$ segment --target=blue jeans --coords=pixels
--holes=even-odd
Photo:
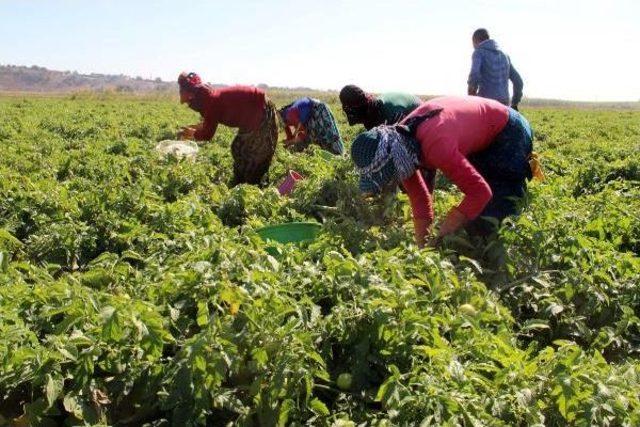
[[[491,188],[493,196],[478,218],[470,223],[467,228],[468,233],[479,235],[486,235],[496,230],[494,223],[483,218],[484,217],[494,218],[498,223],[508,216],[517,214],[517,201],[526,195],[527,183],[532,177],[529,159],[532,149],[533,131],[527,120],[517,111],[509,108],[509,119],[503,130],[499,133],[489,147],[480,152],[471,155],[467,158],[483,177]]]

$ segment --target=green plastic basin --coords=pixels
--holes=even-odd
[[[264,227],[256,230],[257,234],[265,241],[270,240],[276,241],[280,243],[296,243],[313,240],[317,235],[321,228],[320,224],[312,222],[291,222],[293,223],[278,224]]]

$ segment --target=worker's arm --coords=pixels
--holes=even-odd
[[[212,139],[215,134],[218,124],[217,122],[206,118],[205,119],[200,128],[195,131],[194,136],[195,141],[208,141]]]
[[[309,146],[311,142],[307,136],[307,132],[305,128],[302,124],[299,124],[297,128],[295,129],[293,138],[285,141],[285,146],[291,150],[296,152],[300,152],[305,150]]]
[[[450,212],[443,224],[447,224],[445,228],[440,230],[440,235],[445,235],[454,232],[468,221],[477,218],[492,198],[492,191],[488,184],[466,157],[460,153],[455,142],[451,141],[447,142],[443,141],[436,150],[431,151],[432,156],[429,160],[435,166],[453,183],[459,188],[464,195],[462,202],[455,208],[456,212]],[[455,221],[451,222],[452,217]]]
[[[300,120],[300,113],[297,107],[290,107],[286,112],[284,117],[285,127],[285,131],[287,135],[287,141],[293,143],[301,141],[300,134],[302,132],[306,135],[304,127]]]
[[[523,81],[520,75],[515,68],[511,62],[510,63],[509,78],[513,85],[513,95],[511,105],[516,110],[522,98],[523,94]]]
[[[284,127],[286,136],[286,141],[290,141],[294,139],[294,134],[291,129],[293,127],[291,126],[287,124],[286,123]]]
[[[402,184],[407,193],[411,204],[414,227],[415,238],[416,242],[420,247],[424,246],[430,231],[434,216],[431,195],[423,179],[421,172],[418,170],[410,177],[402,181]]]
[[[183,126],[179,132],[178,130],[177,137],[180,140],[190,140],[194,139],[194,136],[197,130],[201,128],[202,124],[200,122],[199,124]]]
[[[459,144],[457,140],[446,137],[442,137],[433,140],[429,152],[429,163],[435,168],[441,171],[464,195],[462,202],[450,212],[440,226],[439,237],[455,232],[467,222],[478,217],[493,195],[487,182],[471,163],[458,149]]]
[[[297,142],[300,142],[307,141],[308,137],[308,133],[305,126],[301,124],[300,124],[296,130],[296,133],[295,138]]]
[[[476,49],[472,56],[472,62],[471,69],[468,80],[468,95],[477,95],[480,81],[481,79],[481,72],[482,56],[479,50]]]
[[[287,138],[285,143],[289,144],[293,144],[307,141],[307,129],[301,124],[297,124],[299,125],[292,130],[293,126],[287,126],[286,128]]]

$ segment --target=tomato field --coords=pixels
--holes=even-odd
[[[446,239],[440,247],[420,250],[414,245],[410,206],[402,193],[368,203],[360,199],[355,171],[348,157],[328,159],[315,147],[304,153],[289,153],[279,146],[265,188],[244,185],[228,189],[231,172],[230,142],[235,131],[221,127],[211,143],[202,146],[196,161],[160,158],[153,149],[159,140],[172,139],[179,126],[197,121],[197,115],[174,100],[107,97],[13,98],[0,98],[0,425],[325,425],[329,426],[454,425],[588,425],[635,426],[640,420],[640,111],[582,109],[522,108],[536,131],[535,149],[540,152],[547,180],[531,183],[523,214],[504,223],[499,239],[481,243],[461,233]],[[302,246],[277,245],[272,256],[254,230],[260,226],[293,221],[318,221],[324,225],[318,239]],[[441,178],[435,193],[436,216],[442,216],[461,196]],[[281,197],[275,188],[290,168],[305,176],[290,197]],[[336,97],[327,97],[348,147],[359,129],[348,127]],[[278,106],[292,99],[292,94],[273,94]]]

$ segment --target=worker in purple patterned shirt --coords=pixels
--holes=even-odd
[[[475,95],[496,100],[517,110],[522,97],[523,81],[513,65],[508,55],[500,50],[495,40],[491,39],[486,29],[479,29],[474,32],[472,39],[474,50],[472,57],[472,66],[468,81],[468,95]],[[513,99],[509,95],[509,79],[513,85]]]

